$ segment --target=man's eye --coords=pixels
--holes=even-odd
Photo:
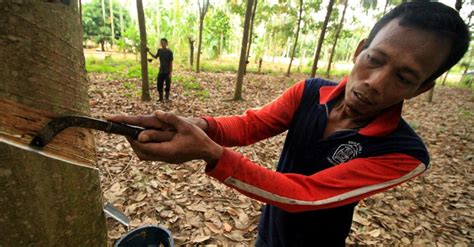
[[[368,62],[373,65],[380,65],[380,62],[369,54],[368,53],[366,57],[368,61]]]
[[[399,74],[397,76],[399,81],[403,84],[408,85],[412,84],[411,83],[411,81],[406,79],[403,75]]]

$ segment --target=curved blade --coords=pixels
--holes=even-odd
[[[119,134],[129,136],[135,139],[138,138],[139,133],[144,130],[144,128],[122,124],[109,122],[93,118],[81,116],[61,116],[63,117],[56,118],[50,121],[46,126],[41,129],[35,137],[31,140],[30,146],[41,148],[47,144],[59,133],[63,130],[69,127],[79,127],[99,130],[111,133]]]

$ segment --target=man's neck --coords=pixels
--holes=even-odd
[[[329,121],[336,123],[340,128],[349,129],[356,129],[365,126],[371,122],[374,118],[374,116],[363,116],[355,112],[351,109],[349,107],[344,100],[343,96],[334,106],[329,114]]]

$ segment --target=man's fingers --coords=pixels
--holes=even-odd
[[[130,142],[134,150],[140,158],[145,157],[152,157],[153,160],[158,160],[162,159],[160,157],[174,156],[173,155],[174,150],[172,147],[175,145],[170,142],[166,142],[158,143],[155,142],[151,143],[142,143],[138,141],[131,140]],[[139,156],[141,155],[142,157]]]
[[[145,143],[148,142],[160,142],[169,141],[173,139],[176,134],[176,132],[172,131],[166,131],[148,130],[143,130],[138,137],[138,141]]]
[[[112,116],[105,116],[106,119],[113,122],[123,123],[131,125],[140,126],[147,128],[160,129],[171,129],[173,128],[169,125],[161,121],[152,115],[140,115],[136,116],[118,115],[114,115]]]
[[[191,124],[189,123],[175,114],[158,110],[158,111],[155,112],[155,117],[161,121],[173,127],[179,132],[184,131],[185,126],[187,126]]]

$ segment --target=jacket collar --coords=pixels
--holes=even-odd
[[[403,103],[403,101],[389,108],[388,108],[375,117],[374,120],[365,126],[358,130],[358,133],[365,136],[374,136],[374,137],[387,135],[393,132],[398,126],[399,122],[401,118],[401,114]],[[319,91],[320,96],[319,101],[320,104],[326,104],[338,96],[345,91],[345,87],[348,81],[348,77],[344,77],[337,85],[333,86],[322,86]]]

